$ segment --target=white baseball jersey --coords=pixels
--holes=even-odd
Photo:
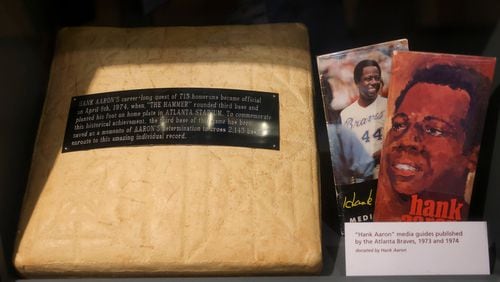
[[[353,131],[356,135],[369,155],[373,155],[374,153],[382,148],[383,130],[386,115],[387,99],[381,96],[378,96],[371,104],[366,107],[361,107],[357,101],[344,109],[340,113],[343,126]]]

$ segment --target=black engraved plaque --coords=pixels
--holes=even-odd
[[[72,97],[62,152],[67,152],[108,147],[171,144],[215,145],[238,146],[279,150],[279,95],[274,93],[240,90],[204,88],[166,88],[162,89],[140,89]]]

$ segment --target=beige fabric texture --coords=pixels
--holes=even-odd
[[[248,26],[139,28],[130,29],[91,27],[67,28],[59,32],[49,85],[35,148],[20,224],[15,256],[15,266],[22,275],[28,277],[61,276],[134,276],[314,273],[320,271],[322,265],[317,152],[314,133],[311,70],[307,30],[298,23]],[[168,145],[120,147],[61,153],[71,97],[120,90],[166,87],[202,87],[253,90],[279,93],[280,108],[280,151],[274,150],[222,146]]]

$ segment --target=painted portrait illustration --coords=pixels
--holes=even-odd
[[[387,119],[384,130],[385,138],[381,156],[381,163],[375,209],[375,221],[458,221],[467,219],[485,116],[487,109],[495,62],[494,58],[413,52],[396,52],[393,58],[393,81],[389,90]]]

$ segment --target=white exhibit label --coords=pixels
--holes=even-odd
[[[404,222],[379,222],[375,223],[345,223],[345,230],[346,276],[409,275],[467,275],[490,274],[488,250],[487,227],[485,222],[414,222],[410,223]]]

